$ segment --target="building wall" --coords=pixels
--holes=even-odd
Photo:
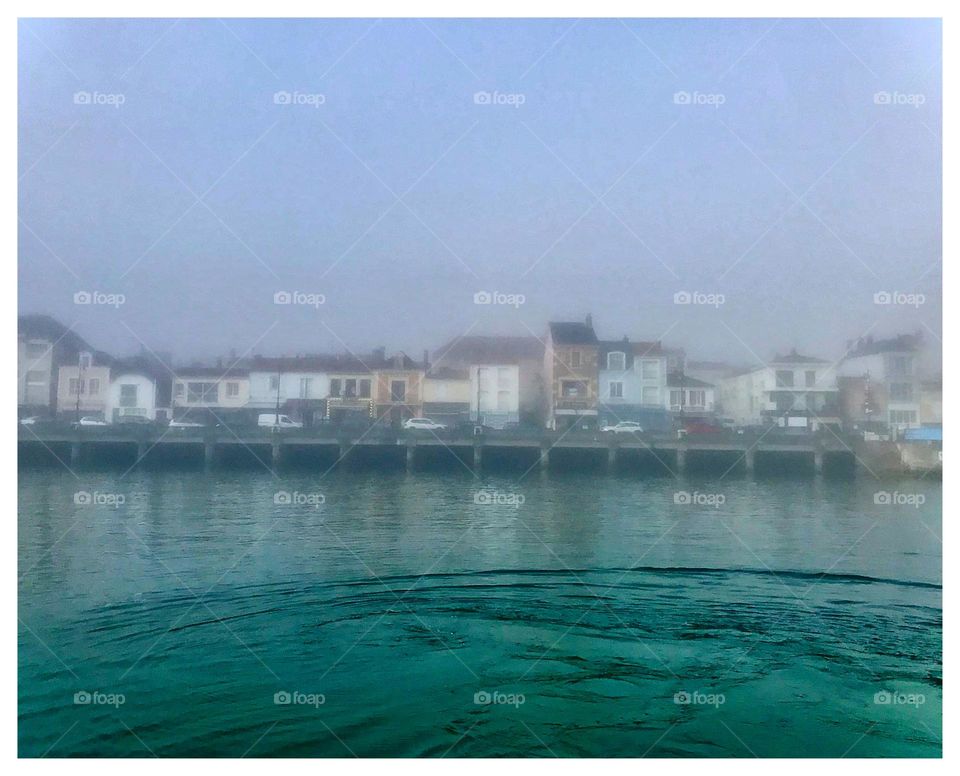
[[[330,375],[320,372],[292,371],[281,373],[279,377],[279,398],[281,406],[288,401],[304,398],[310,400],[325,399],[329,394]],[[274,409],[277,402],[277,387],[272,384],[272,380],[277,377],[277,371],[251,371],[249,378],[248,398],[247,407]],[[308,395],[301,396],[301,379],[310,379]]]
[[[552,424],[556,424],[556,412],[559,404],[575,402],[579,406],[595,410],[599,397],[599,348],[595,345],[557,345],[549,337],[544,360],[547,379],[547,421]],[[562,384],[569,379],[584,382],[585,394],[574,399],[562,397]],[[580,367],[572,366],[574,352],[580,353]]]
[[[178,378],[173,381],[173,401],[174,407],[181,408],[206,407],[238,408],[246,406],[250,398],[250,380],[249,376],[227,377],[219,380],[215,377],[193,377],[187,376]],[[215,398],[210,401],[191,401],[190,393],[188,387],[188,383],[217,383],[217,390]],[[228,383],[233,383],[237,385],[238,392],[236,396],[228,396]]]
[[[665,408],[674,412],[678,411],[677,402],[673,401],[677,399],[685,412],[691,412],[712,413],[716,411],[716,389],[712,387],[702,387],[675,386],[668,387]],[[703,392],[704,402],[695,404],[691,400],[691,393]]]
[[[604,404],[612,406],[621,405],[663,406],[666,399],[667,373],[667,357],[636,357],[628,370],[607,369],[609,361],[603,356],[599,356],[607,363],[601,363],[598,375],[599,387],[599,400]],[[623,383],[622,397],[612,397],[610,389],[611,383]],[[656,369],[656,376],[644,375],[644,363]]]
[[[53,343],[48,339],[25,337],[18,337],[18,407],[24,407],[56,409],[56,388],[53,370],[54,362]]]
[[[919,419],[922,424],[942,424],[942,386],[939,384],[935,386],[921,386],[920,416]]]
[[[921,387],[915,354],[909,351],[896,351],[848,358],[839,367],[839,373],[846,377],[862,377],[869,375],[877,408],[875,420],[885,423],[895,429],[901,429],[919,425],[921,421]],[[909,398],[904,398],[901,386],[908,386]],[[905,416],[914,420],[904,420]]]
[[[80,414],[102,414],[107,417],[106,409],[109,401],[110,385],[110,368],[105,366],[91,366],[82,370],[82,390],[79,395],[70,391],[71,380],[80,380],[80,366],[61,366],[58,371],[57,404],[59,415],[72,415],[76,414],[78,398]],[[91,392],[91,388],[97,388],[96,392]]]
[[[423,384],[423,403],[469,403],[471,395],[471,379],[432,378],[426,377]]]
[[[121,373],[111,377],[108,399],[105,408],[105,416],[108,421],[115,422],[121,415],[133,415],[153,421],[156,417],[156,387],[154,382],[149,376],[131,373]],[[122,387],[126,385],[135,385],[137,388],[136,407],[124,407],[121,402]]]
[[[376,412],[378,417],[393,411],[397,412],[399,417],[411,417],[422,414],[424,373],[422,370],[378,370],[374,376],[374,393],[376,400]],[[391,394],[391,386],[394,381],[403,381],[405,385],[405,395],[403,401],[393,401]]]

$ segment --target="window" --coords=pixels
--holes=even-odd
[[[184,393],[184,384],[178,381],[175,385],[175,398],[182,398]]]
[[[587,394],[587,384],[581,381],[565,380],[561,382],[561,397],[569,399],[586,398]]]
[[[670,403],[671,407],[677,407],[682,406],[682,390],[672,389],[670,392]]]
[[[706,392],[703,390],[698,390],[694,389],[689,391],[689,404],[693,407],[705,407],[706,402],[705,401]]]
[[[121,384],[120,389],[120,399],[119,403],[121,407],[136,407],[138,402],[138,386],[135,384]]]
[[[90,368],[92,364],[92,358],[90,353],[86,352],[79,353],[79,367],[82,369]]]
[[[69,378],[69,395],[76,396],[82,393],[82,382],[77,378]]]
[[[908,424],[916,422],[916,412],[912,410],[890,410],[890,424]]]
[[[396,402],[401,402],[405,401],[406,383],[404,380],[393,380],[391,383],[391,401]]]
[[[660,371],[660,365],[658,360],[643,360],[641,363],[641,377],[645,380],[652,380],[659,379]]]
[[[346,379],[344,382],[344,396],[347,398],[355,398],[357,395],[357,379]]]
[[[892,401],[913,401],[913,385],[910,383],[890,383],[889,399]]]
[[[623,382],[617,381],[611,381],[609,384],[609,398],[623,398]]]
[[[910,375],[912,372],[912,361],[910,357],[906,356],[893,356],[890,361],[890,370],[892,374],[902,376]]]
[[[303,377],[299,379],[299,399],[306,399],[310,397],[311,392],[312,378]]]
[[[93,396],[99,395],[100,391],[100,378],[90,378],[88,385],[88,395]]]
[[[272,392],[278,392],[280,384],[280,379],[279,375],[270,375],[269,390]]]
[[[502,388],[508,388],[512,386],[512,378],[511,369],[504,367],[500,367],[497,372],[498,380],[498,385]]]
[[[794,375],[792,370],[776,370],[776,387],[780,388],[783,387],[794,387]]]
[[[330,380],[330,397],[341,397],[341,381],[338,377]]]
[[[371,394],[371,379],[359,379],[359,398],[370,398]]]
[[[507,412],[510,408],[510,392],[505,390],[500,390],[497,394],[497,410],[501,412]]]
[[[581,351],[570,351],[570,366],[573,368],[580,368],[581,364]]]
[[[42,371],[28,371],[26,377],[27,383],[30,385],[41,386],[46,384],[46,373]]]
[[[235,398],[239,396],[239,382],[226,382],[226,396],[228,397]]]
[[[45,342],[31,342],[27,344],[26,353],[28,358],[37,359],[44,357],[51,348],[49,344]]]
[[[814,387],[816,384],[816,374],[815,370],[805,370],[805,383],[806,387]]]
[[[659,404],[660,398],[659,393],[659,389],[655,387],[644,387],[642,390],[641,399],[641,403],[645,405],[655,405]]]
[[[626,355],[622,352],[612,352],[607,355],[607,369],[611,371],[624,371],[626,367]]]
[[[187,403],[193,403],[216,402],[218,394],[217,382],[187,382]]]

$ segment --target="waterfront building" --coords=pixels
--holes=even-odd
[[[669,355],[659,342],[640,341],[632,342],[625,336],[619,341],[599,341],[599,396],[598,409],[600,426],[613,425],[621,421],[636,421],[648,430],[669,430],[669,418],[663,406],[667,398],[667,368]]]
[[[716,388],[714,384],[680,372],[671,372],[667,378],[667,408],[674,420],[699,420],[710,421],[715,419],[717,413],[716,402]]]
[[[160,367],[155,360],[143,355],[114,361],[111,367],[110,378],[110,385],[104,409],[105,418],[112,423],[144,421],[165,421],[170,419],[172,383],[171,375]]]
[[[921,339],[920,335],[901,335],[875,341],[871,335],[848,345],[848,352],[838,367],[844,391],[843,403],[846,421],[854,424],[872,421],[884,424],[895,433],[919,425],[921,409],[921,385],[918,361]]]
[[[18,346],[17,350],[18,372],[18,414],[22,416],[33,415],[54,416],[58,408],[58,390],[59,370],[62,365],[77,365],[80,352],[93,352],[92,347],[78,335],[50,316],[44,315],[23,315],[18,317]]]
[[[279,406],[279,411],[309,426],[322,421],[326,415],[326,400],[330,391],[329,358],[322,356],[305,356],[269,358],[257,356],[249,364],[249,396],[246,406],[251,410],[276,410]]]
[[[468,399],[471,420],[496,427],[511,423],[542,427],[545,407],[544,344],[539,338],[531,336],[511,336],[471,335],[455,338],[434,352],[434,365],[467,370],[469,378]]]
[[[381,357],[374,366],[374,393],[376,418],[398,428],[407,418],[423,416],[423,387],[425,376],[425,365],[417,362],[403,353],[398,353],[388,358]]]
[[[471,406],[471,383],[469,370],[444,365],[427,368],[423,386],[423,412],[424,416],[450,426],[455,426],[470,420]]]
[[[721,381],[720,392],[725,415],[739,425],[776,425],[788,429],[814,431],[826,425],[835,426],[840,424],[840,402],[836,375],[829,362],[823,359],[799,354],[794,350],[787,354],[775,356],[771,362]]]
[[[549,428],[560,430],[568,429],[572,426],[585,429],[597,427],[599,390],[599,344],[592,323],[592,316],[587,315],[584,322],[551,322],[548,327],[544,356],[544,369],[547,386],[547,404],[546,423]]]
[[[87,350],[79,352],[76,364],[62,364],[58,371],[57,398],[57,416],[71,420],[79,420],[80,417],[93,416],[108,420],[108,405],[111,380],[111,366],[113,359],[105,353]]]
[[[248,405],[250,394],[250,377],[248,369],[237,367],[225,368],[221,365],[213,366],[194,366],[178,368],[173,382],[172,413],[174,418],[201,421],[207,418],[215,420],[234,416]]]

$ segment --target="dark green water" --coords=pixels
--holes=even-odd
[[[942,703],[941,492],[940,483],[807,480],[709,480],[633,479],[581,474],[473,479],[464,473],[388,474],[337,472],[321,480],[308,474],[144,472],[93,474],[23,470],[19,490],[19,747],[21,756],[761,756],[940,756]],[[925,496],[922,506],[876,504],[873,493],[880,489]],[[474,503],[475,492],[483,486],[523,497],[523,503]],[[674,504],[677,490],[724,496],[720,506]],[[280,490],[325,497],[324,505],[274,503]],[[76,492],[122,495],[123,504],[75,504]],[[275,703],[275,694],[287,692],[294,703]]]

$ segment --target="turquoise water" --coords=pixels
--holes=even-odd
[[[471,477],[465,473],[382,474],[338,471],[322,479],[308,474],[154,472],[98,473],[22,470],[19,489],[19,747],[21,756],[605,756],[626,757],[723,756],[940,756],[942,703],[941,484],[867,481],[627,478],[581,474]],[[880,489],[923,499],[878,505],[873,494]],[[691,494],[691,504],[675,503],[678,490]],[[75,503],[76,492],[89,493],[92,504]]]

